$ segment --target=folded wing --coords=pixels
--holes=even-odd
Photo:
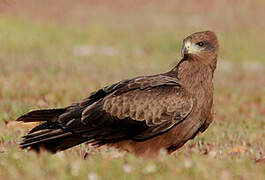
[[[139,77],[129,80],[122,81],[93,93],[89,97],[83,101],[61,109],[39,110],[30,112],[20,117],[18,120],[26,122],[44,122],[31,130],[28,135],[24,136],[24,140],[21,144],[21,148],[30,148],[38,151],[41,147],[51,152],[55,152],[67,149],[79,144],[86,142],[99,146],[106,144],[118,142],[122,140],[129,139],[137,141],[143,141],[163,133],[169,130],[175,125],[184,120],[191,113],[193,106],[193,99],[189,93],[178,83],[176,79],[163,75],[157,75],[153,76],[145,76]]]
[[[144,140],[165,132],[167,131],[175,125],[185,119],[192,110],[193,106],[193,100],[190,94],[183,88],[180,85],[175,79],[167,76],[159,75],[160,76],[139,77],[127,82],[125,81],[109,87],[105,88],[106,92],[110,91],[111,93],[101,100],[87,107],[82,114],[82,123],[92,126],[110,126],[110,124],[115,124],[117,129],[121,131],[123,134],[131,139],[138,140]],[[90,118],[101,115],[97,112],[107,113],[111,118],[106,119],[107,122],[102,122],[102,119],[95,122],[95,118]]]

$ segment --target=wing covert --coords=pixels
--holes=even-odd
[[[82,113],[81,122],[89,126],[93,126],[99,128],[106,128],[115,129],[135,140],[140,141],[144,140],[165,132],[186,118],[192,110],[193,106],[193,99],[191,94],[182,87],[177,81],[177,79],[161,75],[155,76],[145,76],[132,79],[133,80],[122,81],[111,86],[106,87],[101,90],[106,93],[104,97],[86,107]]]
[[[173,87],[165,85],[148,89],[138,89],[121,94],[117,96],[111,96],[105,99],[103,107],[104,110],[114,116],[118,117],[119,119],[123,119],[128,117],[134,120],[139,121],[146,121],[147,126],[152,126],[159,125],[165,122],[170,122],[175,123],[182,120],[191,112],[193,105],[193,100],[191,96],[181,87],[177,86]]]

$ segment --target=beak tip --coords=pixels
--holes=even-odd
[[[183,57],[188,54],[187,48],[184,46],[181,51],[181,53],[182,57]]]

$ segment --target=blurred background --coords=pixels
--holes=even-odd
[[[264,158],[265,154],[264,133],[265,121],[265,15],[264,11],[265,1],[261,0],[206,0],[202,1],[192,0],[187,1],[173,0],[164,1],[160,0],[53,0],[0,0],[0,179],[37,179],[69,179],[73,178],[90,179],[159,179],[163,178],[172,179],[178,177],[183,179],[200,177],[204,179],[248,179],[252,178],[261,179],[265,178]],[[27,153],[17,148],[21,136],[33,126],[19,124],[13,121],[20,115],[32,109],[65,106],[87,97],[92,91],[120,80],[140,75],[161,73],[169,70],[181,59],[180,52],[183,39],[195,31],[213,30],[217,33],[220,45],[220,50],[217,68],[215,75],[215,101],[216,113],[215,120],[206,132],[187,144],[172,156],[162,156],[157,159],[146,161],[127,154],[121,156],[114,150],[103,150],[99,152],[84,145],[53,156],[43,153],[40,157],[33,153]]]

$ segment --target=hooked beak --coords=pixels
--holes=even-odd
[[[185,41],[183,44],[182,50],[181,51],[182,57],[183,57],[188,54],[194,54],[198,52],[199,51],[201,51],[194,46],[196,45],[194,45],[189,41]]]
[[[181,51],[182,58],[183,57],[187,54],[188,54],[188,50],[186,46],[186,43],[184,41]]]

